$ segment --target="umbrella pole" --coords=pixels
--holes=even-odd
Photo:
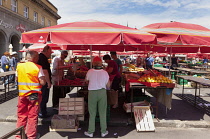
[[[171,74],[170,69],[172,65],[171,64],[171,57],[172,51],[172,47],[171,45],[170,54],[170,58],[169,71],[169,79],[171,79]]]
[[[90,64],[90,68],[92,68],[92,45],[90,45],[90,53],[91,59],[90,57],[91,63]]]

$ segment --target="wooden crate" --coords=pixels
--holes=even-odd
[[[51,128],[54,129],[74,129],[79,126],[79,121],[78,123],[77,116],[75,115],[68,115],[70,116],[64,115],[54,115],[51,120]]]
[[[76,98],[60,98],[59,101],[59,110],[58,114],[61,115],[84,115],[84,98],[82,97],[78,97]]]
[[[132,105],[135,106],[150,106],[150,103],[145,100],[143,101],[137,102],[133,102]],[[126,112],[129,113],[131,112],[131,107],[131,103],[124,103],[123,107]],[[134,111],[135,110],[132,111],[133,113]]]
[[[138,131],[155,131],[155,127],[153,121],[150,109],[150,106],[134,106],[134,114],[136,125],[137,132]]]

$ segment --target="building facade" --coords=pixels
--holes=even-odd
[[[2,56],[5,51],[14,51],[18,52],[22,47],[22,46],[19,42],[21,37],[21,33],[24,32],[41,28],[49,26],[57,25],[57,20],[61,18],[57,13],[57,8],[48,0],[0,0],[0,47],[1,51],[0,52],[0,56]]]

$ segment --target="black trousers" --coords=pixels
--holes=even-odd
[[[67,93],[71,92],[70,91],[70,88],[69,87],[65,87],[53,86],[53,92],[52,101],[53,107],[57,107],[59,104],[59,98],[65,98]]]
[[[40,113],[43,115],[47,115],[47,105],[49,98],[49,88],[46,87],[48,87],[47,83],[42,87],[41,92],[42,90],[42,100],[40,106]]]

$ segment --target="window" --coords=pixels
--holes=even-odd
[[[28,18],[28,16],[29,8],[26,6],[24,6],[24,17]]]
[[[34,21],[37,22],[38,22],[38,13],[36,12],[34,12]]]
[[[51,22],[52,21],[48,20],[48,26],[51,26]]]
[[[45,23],[45,17],[43,15],[41,18],[41,25],[43,25],[44,27]]]
[[[15,12],[17,12],[17,0],[11,0],[11,10]]]
[[[0,0],[0,5],[3,5],[2,0]]]

